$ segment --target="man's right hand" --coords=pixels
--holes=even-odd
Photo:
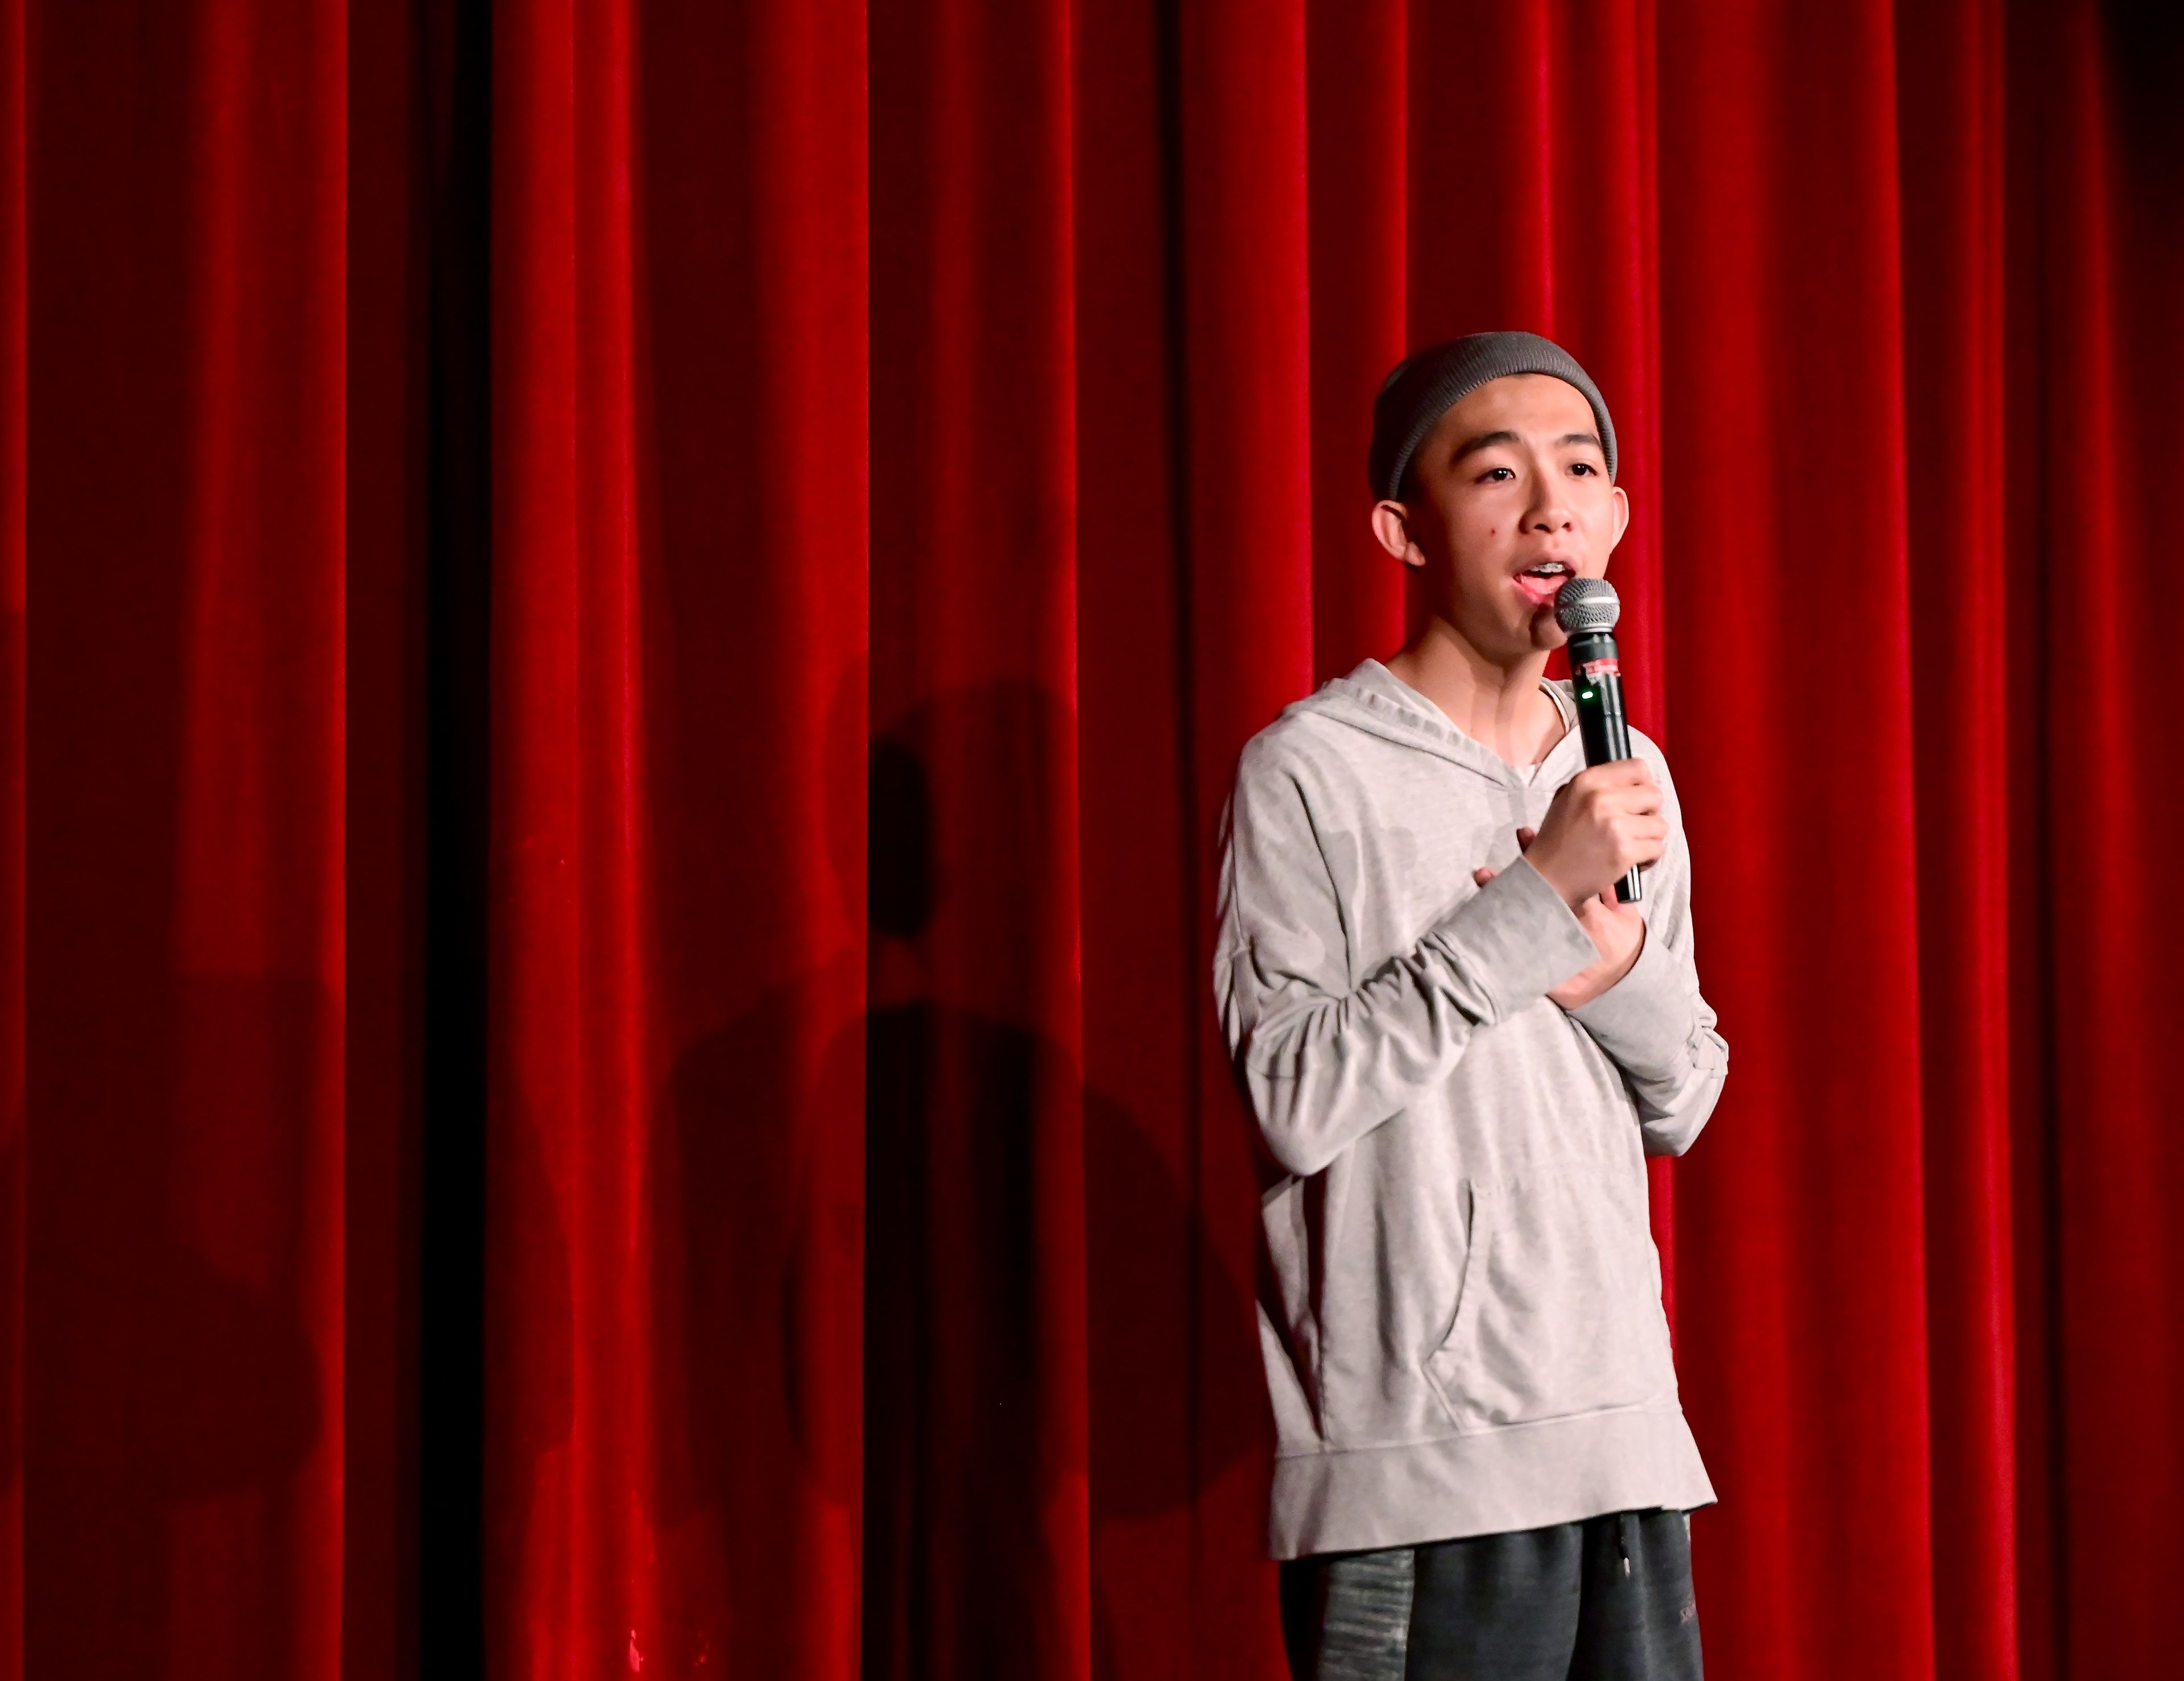
[[[1663,796],[1644,761],[1631,759],[1588,767],[1557,791],[1526,858],[1574,910],[1607,891],[1630,869],[1658,861],[1665,844],[1669,828],[1661,814]]]

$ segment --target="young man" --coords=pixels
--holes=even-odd
[[[1664,760],[1641,735],[1635,760],[1585,769],[1568,686],[1544,681],[1562,582],[1602,574],[1629,519],[1606,403],[1574,358],[1535,335],[1497,331],[1420,351],[1394,370],[1374,406],[1373,529],[1421,592],[1410,642],[1295,704],[1245,749],[1231,804],[1214,981],[1225,1034],[1279,1180],[1262,1201],[1268,1277],[1259,1323],[1279,1444],[1269,1520],[1292,1669],[1301,1681],[1699,1676],[1685,1512],[1714,1497],[1680,1410],[1647,1214],[1645,1155],[1684,1151],[1713,1107],[1727,1060],[1694,970],[1688,855]],[[1634,865],[1646,866],[1642,904],[1618,905],[1612,885]]]

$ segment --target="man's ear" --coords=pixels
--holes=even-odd
[[[1384,500],[1375,503],[1371,514],[1372,527],[1376,539],[1387,552],[1410,567],[1424,567],[1426,558],[1407,533],[1407,512],[1401,502]]]
[[[1613,528],[1609,546],[1611,550],[1618,543],[1628,526],[1630,517],[1629,500],[1624,490],[1618,486],[1613,488],[1612,496],[1615,510]]]

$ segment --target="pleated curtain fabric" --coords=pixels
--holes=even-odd
[[[1287,702],[1404,637],[1403,584],[1365,527],[1369,401],[1407,347],[1470,329],[1521,326],[1566,343],[1613,403],[1635,520],[1615,560],[1635,720],[1668,749],[1693,843],[1701,964],[1733,1054],[1725,1098],[1694,1152],[1652,1179],[1685,1405],[1723,1501],[1694,1526],[1702,1625],[1719,1674],[2081,1680],[2164,1673],[2184,1550],[2184,1138],[2167,1051],[2183,753],[2164,722],[2184,360],[2184,28],[2126,3],[1332,0],[7,0],[0,7],[0,1677],[1279,1678],[1262,1529],[1269,1440],[1253,1314],[1259,1174],[1211,1012],[1212,868],[1234,754]]]

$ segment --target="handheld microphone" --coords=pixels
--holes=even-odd
[[[1587,766],[1627,759],[1632,756],[1621,684],[1617,643],[1613,633],[1619,618],[1619,600],[1612,585],[1600,578],[1572,577],[1557,593],[1555,608],[1557,623],[1564,631],[1580,735]],[[1616,899],[1621,904],[1638,903],[1643,895],[1640,871],[1635,867],[1616,884]]]

